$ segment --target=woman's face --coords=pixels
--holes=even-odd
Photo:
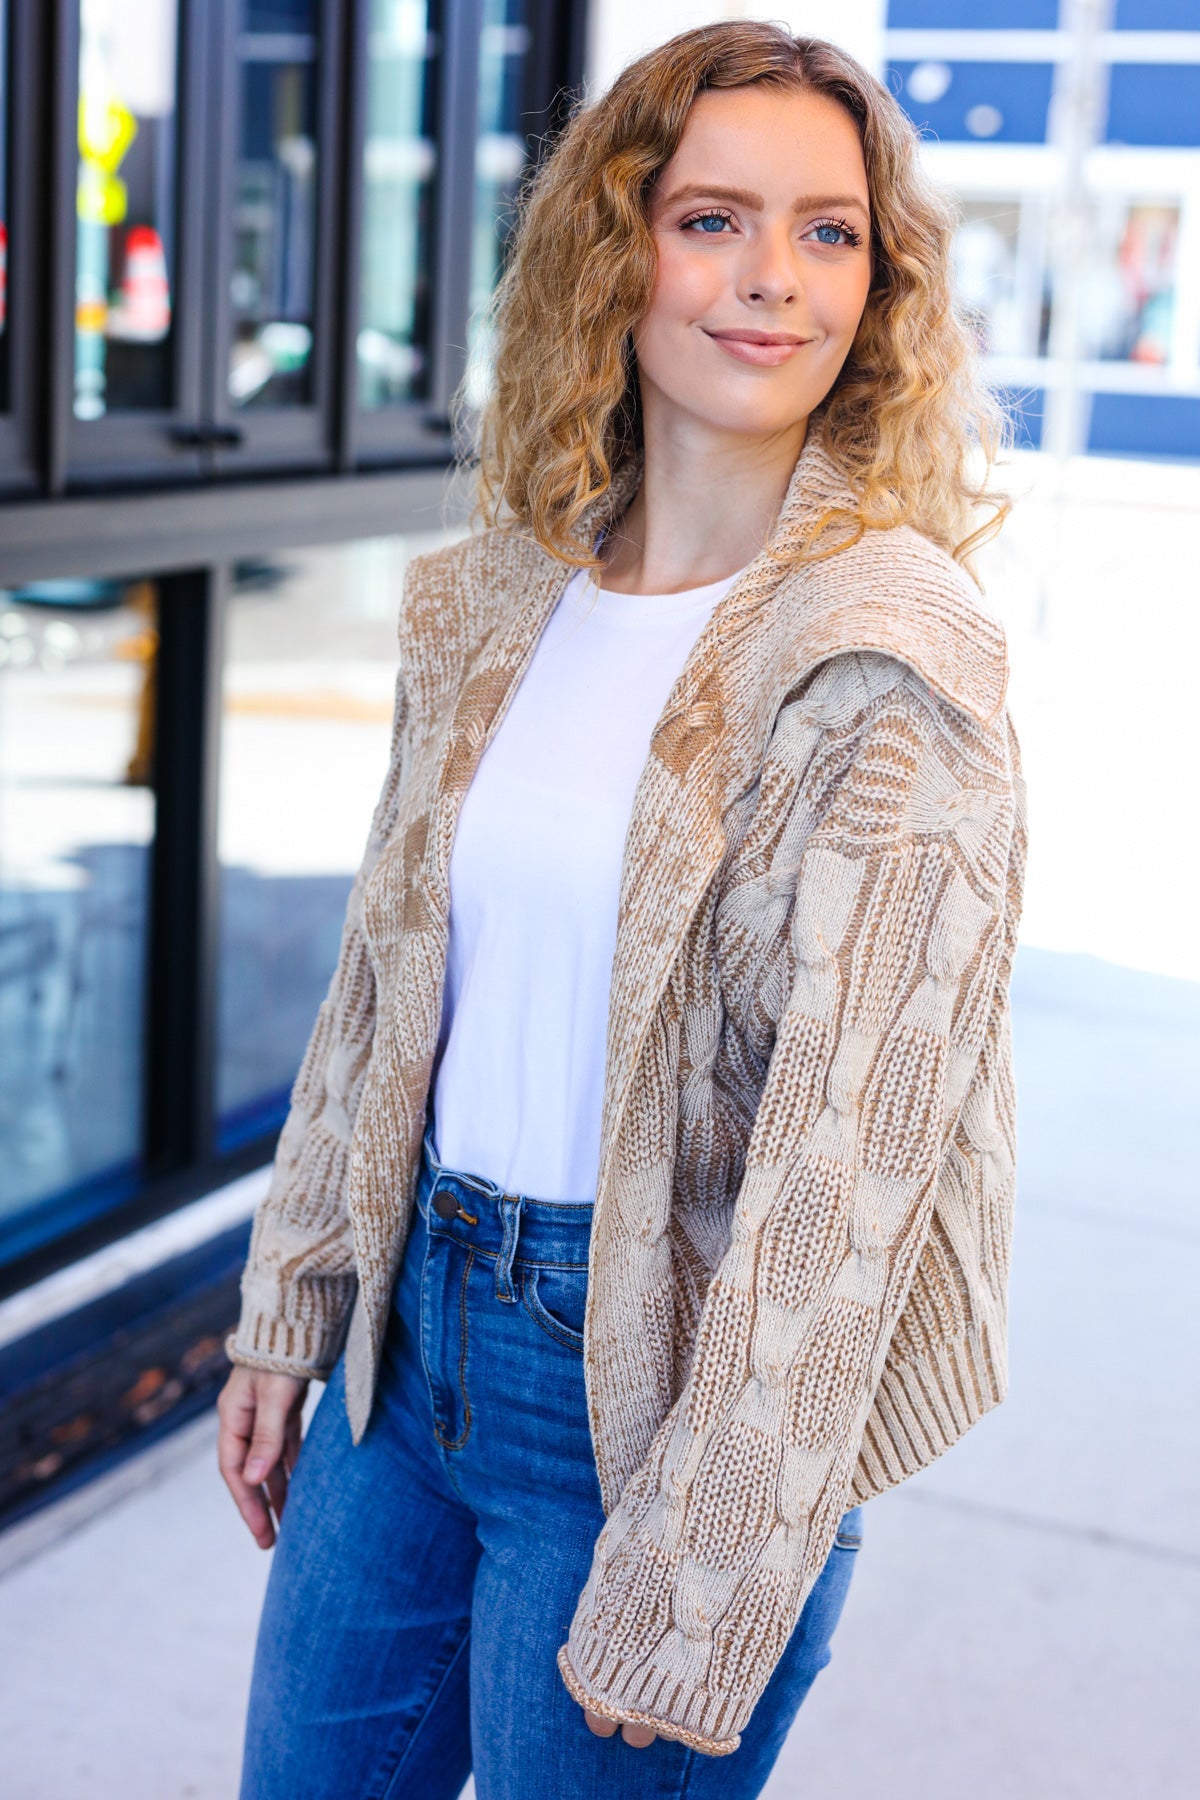
[[[649,209],[657,251],[657,272],[649,308],[633,334],[646,421],[664,424],[673,416],[725,433],[770,437],[804,422],[832,386],[856,334],[871,280],[869,193],[857,126],[841,106],[821,94],[747,87],[702,92],[693,104],[676,153],[657,177]]]

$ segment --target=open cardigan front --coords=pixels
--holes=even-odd
[[[1004,635],[952,558],[908,526],[872,532],[833,555],[789,568],[774,558],[851,495],[832,459],[810,430],[768,545],[727,591],[690,653],[656,726],[634,801],[622,869],[583,1349],[592,1440],[606,1519],[558,1666],[573,1695],[607,1717],[640,1720],[711,1755],[733,1751],[831,1547],[842,1512],[926,1466],[1004,1396],[1015,1142],[1008,989],[1021,897],[1026,825],[1017,746],[1005,706]],[[347,1408],[356,1444],[368,1425],[391,1296],[412,1214],[425,1107],[439,1030],[450,904],[447,874],[459,804],[572,571],[522,530],[491,528],[409,563],[400,610],[398,679],[390,762],[343,930],[340,958],[296,1082],[269,1189],[256,1213],[230,1358],[254,1367],[326,1377],[344,1350]],[[641,477],[637,458],[622,466],[584,524],[593,531],[619,515]]]

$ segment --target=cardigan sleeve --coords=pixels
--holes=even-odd
[[[796,880],[784,955],[782,1006],[734,1208],[730,1241],[706,1291],[687,1378],[647,1452],[604,1524],[558,1665],[574,1698],[608,1719],[640,1721],[711,1756],[733,1752],[831,1549],[846,1506],[868,1414],[931,1221],[937,1177],[987,1038],[997,984],[1004,980],[1006,866],[1016,804],[1003,723],[984,728],[940,699],[907,670],[887,694],[862,709],[848,736],[823,733],[791,810],[803,847],[771,875]]]
[[[346,1203],[350,1140],[373,1044],[376,1010],[375,975],[363,927],[362,907],[365,885],[396,823],[402,774],[401,744],[409,712],[402,668],[397,672],[388,768],[372,819],[367,845],[348,898],[336,966],[296,1077],[267,1192],[256,1209],[241,1284],[241,1317],[224,1345],[231,1361],[255,1368],[324,1379],[332,1372],[343,1342],[358,1283],[353,1236]]]

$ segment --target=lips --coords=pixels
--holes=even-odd
[[[742,329],[732,329],[725,331],[710,331],[706,334],[719,340],[761,345],[777,345],[796,346],[811,341],[796,334],[788,333],[771,333],[758,330]]]
[[[706,335],[729,356],[745,364],[763,367],[777,367],[787,361],[812,340],[790,333],[774,333],[750,329],[732,329],[728,331],[706,331]]]

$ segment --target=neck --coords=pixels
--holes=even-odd
[[[639,489],[622,518],[613,523],[600,552],[604,567],[599,577],[604,588],[623,593],[668,594],[718,581],[739,571],[757,555],[770,535],[806,436],[808,419],[768,438],[714,437],[658,421],[653,405],[645,410],[643,468]]]

